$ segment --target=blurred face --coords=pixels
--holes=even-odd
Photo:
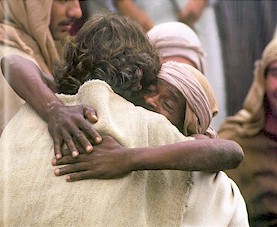
[[[143,94],[144,102],[143,106],[148,109],[163,115],[173,124],[181,131],[183,131],[183,127],[185,111],[185,100],[182,94],[173,86],[164,80],[158,79],[157,85],[151,85]]]
[[[266,95],[270,104],[270,107],[274,116],[277,117],[277,60],[273,62],[268,66],[268,72],[266,77],[265,84]]]
[[[53,3],[51,13],[50,30],[54,39],[54,40],[58,40],[62,39],[67,36],[70,35],[70,31],[75,20],[81,18],[82,14],[81,8],[80,7],[79,0],[54,0]]]

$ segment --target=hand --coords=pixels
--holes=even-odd
[[[200,18],[207,4],[207,0],[200,0],[194,1],[196,0],[190,0],[183,10],[181,10],[178,14],[179,21],[184,23],[191,27],[193,27],[194,23]]]
[[[101,144],[94,146],[94,151],[88,154],[83,152],[77,158],[73,158],[69,155],[70,153],[65,154],[61,159],[54,159],[52,163],[54,166],[67,164],[66,166],[56,169],[55,170],[55,175],[58,176],[69,174],[66,178],[67,181],[75,181],[94,178],[101,179],[106,179],[123,177],[132,171],[131,164],[132,166],[131,157],[132,152],[129,151],[128,148],[124,148],[111,137],[107,136],[108,137],[103,137],[103,140]]]
[[[54,102],[49,105],[48,116],[48,129],[50,134],[54,141],[54,149],[55,157],[58,159],[62,157],[61,149],[64,142],[65,142],[73,157],[78,157],[79,153],[73,140],[74,136],[75,141],[79,143],[88,153],[93,151],[93,147],[89,140],[87,136],[96,144],[101,143],[102,139],[98,132],[94,129],[91,123],[97,123],[97,118],[96,113],[94,109],[88,106],[84,105],[70,106],[66,106],[61,103]],[[88,120],[84,119],[87,118]]]

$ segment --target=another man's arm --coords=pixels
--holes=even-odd
[[[154,147],[128,148],[122,146],[111,137],[104,137],[102,143],[94,147],[94,152],[87,154],[83,153],[76,159],[72,158],[69,154],[65,155],[61,160],[53,159],[53,165],[68,165],[55,169],[56,176],[70,174],[66,176],[67,181],[74,181],[86,179],[97,178],[103,179],[123,177],[133,171],[148,170],[161,170],[165,169],[172,170],[195,171],[209,171],[216,172],[222,170],[235,168],[239,165],[243,158],[243,152],[241,147],[234,141],[222,139],[199,139]]]
[[[101,137],[92,126],[84,117],[84,116],[92,122],[96,122],[97,120],[94,110],[87,106],[81,105],[69,107],[64,105],[55,95],[56,90],[56,86],[52,77],[48,75],[43,74],[39,68],[32,62],[22,57],[15,55],[11,55],[3,58],[1,61],[1,66],[3,74],[10,85],[21,98],[25,100],[28,104],[34,108],[37,112],[48,124],[49,131],[54,141],[54,151],[57,158],[61,158],[62,153],[61,148],[64,141],[74,157],[77,157],[79,154],[73,141],[72,136],[76,137],[78,142],[90,153],[93,147],[83,132],[87,133],[94,142],[97,143],[101,142]]]
[[[151,19],[143,10],[144,9],[139,8],[133,0],[114,0],[114,3],[116,7],[120,13],[126,16],[128,16],[138,22],[145,30],[146,31],[150,30],[154,25],[153,21]]]

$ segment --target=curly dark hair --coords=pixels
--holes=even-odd
[[[147,36],[141,27],[135,22],[123,16],[112,13],[101,13],[93,16],[85,23],[79,31],[76,37],[68,41],[65,45],[64,56],[64,60],[59,62],[55,68],[54,73],[56,83],[57,82],[58,92],[66,94],[75,94],[83,83],[92,79],[99,79],[108,83],[115,92],[129,100],[137,91],[146,87],[155,82],[161,66],[160,57],[156,49],[150,43]]]

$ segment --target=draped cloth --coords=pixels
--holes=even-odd
[[[277,39],[273,39],[267,46],[264,50],[261,59],[256,61],[255,64],[254,77],[251,86],[243,104],[243,108],[239,111],[233,116],[227,117],[221,126],[218,132],[223,137],[231,137],[236,135],[241,136],[252,136],[258,134],[263,128],[265,124],[264,95],[265,97],[265,79],[264,75],[266,67],[273,61],[277,59]]]
[[[42,1],[40,0],[26,0],[22,1],[14,0],[5,0],[0,2],[0,44],[6,45],[17,48],[31,56],[36,60],[42,70],[48,73],[52,71],[53,62],[59,57],[49,28],[52,4],[53,0]]]
[[[203,49],[199,39],[195,32],[188,26],[186,24],[179,22],[167,22],[162,24],[157,25],[148,31],[148,35],[150,40],[156,47],[160,53],[163,58],[168,57],[177,56],[184,57],[192,61],[196,65],[197,69],[203,73],[205,73],[206,64],[205,61],[205,53]]]
[[[58,55],[54,41],[49,28],[52,4],[53,0],[48,0],[44,1],[38,0],[4,0],[0,2],[0,58],[13,54],[19,55],[32,61],[38,65],[44,72],[51,73],[54,61],[58,59]],[[7,123],[19,109],[24,102],[13,90],[0,72],[0,134]]]
[[[190,172],[180,171],[144,171],[134,172],[122,178],[113,180],[87,180],[69,183],[65,181],[65,177],[56,177],[53,172],[54,168],[51,164],[51,160],[54,156],[53,149],[53,143],[45,123],[26,103],[5,128],[0,140],[0,149],[2,153],[0,160],[1,165],[0,176],[0,192],[1,196],[0,217],[0,226],[147,226],[181,226],[183,215],[186,209],[187,200],[190,184]],[[86,104],[93,106],[97,112],[99,120],[94,126],[96,130],[105,135],[109,134],[124,146],[131,147],[155,146],[179,141],[194,140],[190,137],[185,137],[162,115],[135,106],[113,92],[109,86],[102,81],[91,81],[84,84],[79,90],[78,94],[72,96],[58,95],[66,105]]]
[[[216,137],[216,133],[210,126],[211,121],[213,117],[217,114],[218,108],[215,96],[211,87],[209,83],[203,74],[198,70],[191,66],[187,64],[179,63],[171,61],[163,64],[158,76],[158,78],[162,79],[166,81],[178,89],[183,95],[186,101],[186,107],[184,125],[184,129],[183,131],[184,135],[199,134],[204,134],[206,133],[212,137]]]
[[[277,222],[277,206],[276,202],[277,190],[277,182],[276,178],[277,174],[277,157],[276,153],[277,147],[277,136],[264,130],[266,117],[264,105],[265,89],[265,70],[271,62],[277,60],[277,39],[273,39],[266,47],[263,52],[261,59],[256,61],[254,74],[254,78],[248,93],[244,101],[243,108],[234,115],[226,118],[218,132],[219,137],[222,138],[234,140],[242,146],[245,155],[243,161],[237,169],[226,171],[229,176],[237,183],[245,199],[248,209],[250,222],[251,226],[276,226]]]

